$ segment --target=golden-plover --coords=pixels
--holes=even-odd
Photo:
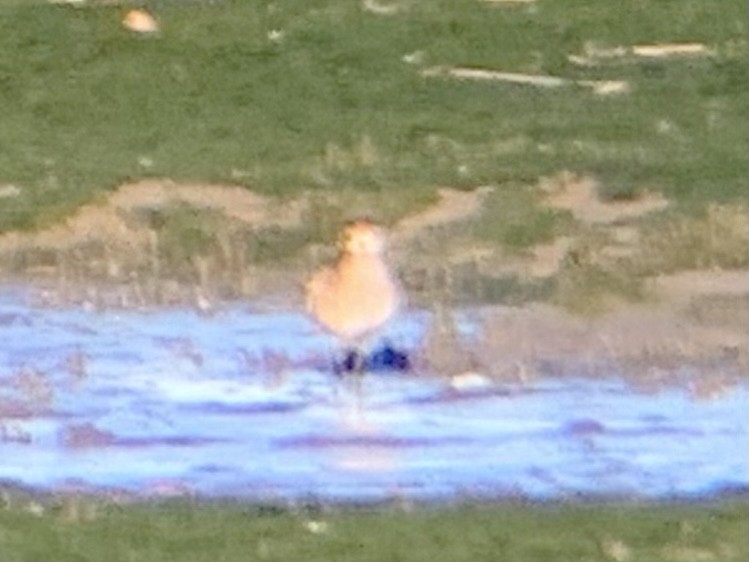
[[[361,345],[396,314],[404,301],[400,286],[385,260],[386,234],[382,228],[369,220],[362,219],[347,224],[339,236],[339,255],[335,264],[315,272],[306,284],[306,303],[308,312],[326,329],[337,337],[343,344],[356,353]]]

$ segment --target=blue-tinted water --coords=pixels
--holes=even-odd
[[[240,305],[207,318],[187,310],[97,313],[76,309],[47,309],[30,306],[23,291],[4,289],[0,297],[0,478],[44,489],[123,489],[147,495],[176,491],[268,499],[290,499],[313,496],[338,500],[372,500],[391,497],[522,496],[553,498],[591,494],[663,497],[710,493],[724,487],[745,489],[748,484],[749,399],[746,385],[740,385],[709,401],[695,401],[680,388],[666,388],[655,394],[639,394],[622,381],[603,372],[600,378],[546,378],[524,385],[490,384],[459,392],[443,379],[419,373],[383,373],[366,376],[357,390],[353,381],[334,377],[327,365],[332,342],[301,314],[259,313]],[[406,347],[415,345],[424,330],[426,315],[414,313],[396,321],[390,336]]]

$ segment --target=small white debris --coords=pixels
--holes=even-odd
[[[682,43],[680,44],[664,44],[642,45],[636,45],[632,47],[632,53],[637,56],[651,58],[658,58],[674,56],[690,56],[708,54],[708,49],[704,44],[698,43]]]
[[[284,37],[284,31],[277,29],[273,29],[268,32],[267,36],[269,41],[274,43],[278,43],[282,41]]]
[[[137,161],[140,166],[144,168],[149,168],[153,167],[154,163],[153,159],[147,156],[142,156],[138,157]]]
[[[31,514],[37,517],[41,517],[45,513],[45,509],[43,505],[37,502],[33,501],[26,506],[26,511]]]
[[[460,79],[488,81],[497,81],[523,85],[529,85],[547,88],[553,88],[574,85],[589,87],[595,94],[605,95],[629,91],[629,84],[625,81],[618,81],[608,80],[604,81],[592,80],[577,81],[549,75],[535,75],[465,67],[444,67],[436,66],[427,68],[421,71],[421,75],[427,77],[448,77]]]
[[[480,389],[489,387],[493,385],[492,380],[488,377],[479,373],[469,371],[451,377],[449,383],[451,388],[459,391]]]
[[[500,81],[519,84],[526,84],[545,87],[558,87],[569,83],[570,81],[562,78],[546,75],[533,75],[498,71],[466,67],[455,67],[451,68],[438,66],[424,69],[421,74],[427,77],[437,77],[441,76],[461,79],[495,81]]]
[[[625,57],[656,58],[683,57],[688,56],[701,56],[709,54],[710,50],[703,44],[695,43],[651,44],[647,45],[619,46],[607,48],[598,47],[591,43],[587,43],[584,47],[582,55],[568,55],[568,60],[574,64],[588,67],[593,66],[602,61],[617,59],[621,59]]]
[[[607,539],[602,542],[601,547],[604,554],[607,558],[616,562],[625,562],[631,558],[631,550],[622,540],[617,540]]]
[[[665,119],[661,119],[656,122],[656,129],[659,134],[664,134],[664,135],[676,133],[678,128],[672,121]]]
[[[629,90],[629,84],[625,81],[604,80],[606,81],[581,81],[577,84],[591,88],[593,92],[598,95],[607,95],[625,93]]]
[[[419,65],[423,63],[425,59],[425,55],[424,51],[418,50],[411,53],[408,53],[402,56],[401,60],[406,63],[409,64]]]
[[[327,522],[321,521],[310,520],[310,521],[305,522],[305,526],[308,531],[313,534],[323,534],[328,532],[329,526]]]
[[[230,169],[230,175],[232,179],[237,180],[241,180],[246,179],[252,177],[252,172],[246,170],[235,168]]]
[[[204,290],[200,288],[196,288],[194,296],[194,304],[195,308],[200,314],[205,315],[209,315],[215,312],[216,307],[212,299],[210,299]]]
[[[567,57],[568,61],[576,65],[581,66],[592,66],[596,63],[590,58],[585,56],[577,55],[568,55]]]
[[[19,196],[21,193],[21,189],[15,185],[11,184],[4,185],[0,185],[0,199],[5,198],[10,198]]]
[[[377,0],[363,0],[363,8],[364,10],[378,15],[391,16],[396,14],[399,10],[398,5],[394,3],[392,4],[382,4]]]

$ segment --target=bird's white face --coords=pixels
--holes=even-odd
[[[386,245],[385,234],[381,228],[369,221],[361,220],[353,223],[349,225],[342,231],[340,239],[340,246],[343,252],[354,255],[378,255],[383,253]]]

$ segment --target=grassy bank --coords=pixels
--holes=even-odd
[[[159,287],[168,282],[195,285],[212,298],[263,296],[262,269],[295,267],[294,275],[323,261],[318,247],[331,245],[343,220],[365,214],[391,225],[437,201],[437,187],[470,189],[488,184],[493,189],[470,220],[431,228],[401,247],[397,262],[409,292],[427,303],[441,292],[466,301],[517,303],[543,299],[581,312],[603,311],[610,303],[643,301],[651,277],[690,269],[746,269],[748,256],[746,226],[747,28],[743,1],[727,0],[718,10],[700,0],[643,1],[618,5],[587,0],[508,3],[473,1],[406,0],[390,4],[393,14],[375,13],[377,5],[344,0],[222,1],[163,0],[146,3],[161,23],[161,33],[146,37],[134,35],[119,24],[127,6],[92,0],[74,6],[0,0],[0,231],[42,231],[89,202],[105,205],[117,186],[149,178],[206,185],[206,202],[217,184],[240,185],[288,206],[303,205],[300,219],[280,228],[194,206],[109,208],[110,218],[78,223],[78,237],[52,234],[45,240],[0,238],[0,271],[18,277],[41,275],[63,286],[104,282],[139,286],[147,302],[162,304]],[[655,194],[666,202],[661,210],[600,223],[578,216],[576,209],[548,206],[546,188],[571,187],[592,180],[601,205],[635,201]],[[553,87],[450,77],[445,69],[464,67],[559,78],[567,81]],[[633,47],[669,43],[698,45],[696,53],[668,56],[641,56]],[[588,84],[609,79],[625,85],[623,91],[600,94]],[[122,222],[121,233],[107,237],[96,224]]]
[[[123,6],[84,5],[80,7],[0,0],[0,185],[15,185],[21,192],[0,199],[0,231],[49,223],[125,180],[150,177],[243,184],[266,193],[288,195],[308,188],[375,190],[408,203],[414,187],[497,185],[507,191],[564,168],[600,176],[604,198],[628,197],[643,189],[659,190],[672,200],[686,204],[735,200],[745,196],[747,66],[745,4],[739,0],[723,2],[719,10],[699,0],[614,4],[583,0],[563,3],[542,0],[530,5],[504,6],[474,1],[402,1],[395,16],[376,15],[355,2],[339,0],[295,1],[150,2],[163,27],[159,37],[136,37],[120,27]],[[629,82],[630,92],[602,97],[578,86],[551,88],[420,76],[421,69],[439,65],[470,66],[583,80],[615,79]],[[705,56],[646,59],[626,56],[585,65],[573,64],[567,56],[583,54],[591,44],[603,47],[669,42],[703,42],[709,51]],[[535,240],[534,229],[548,227],[542,216],[530,219],[526,231],[512,236]]]
[[[551,505],[495,504],[419,508],[410,512],[399,509],[311,508],[293,509],[236,504],[218,504],[171,502],[120,507],[108,504],[62,502],[43,510],[39,504],[31,512],[16,507],[0,510],[0,549],[4,560],[23,562],[54,560],[59,562],[105,560],[134,562],[180,560],[188,561],[293,560],[447,560],[589,561],[613,560],[690,561],[705,560],[738,561],[747,559],[747,504],[745,500],[678,505]]]

